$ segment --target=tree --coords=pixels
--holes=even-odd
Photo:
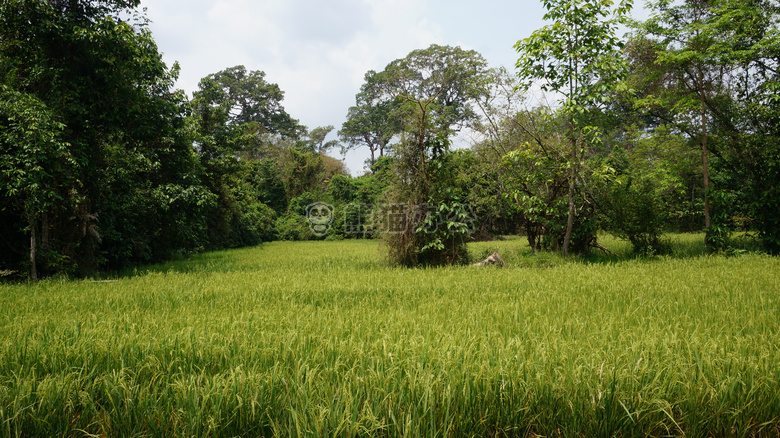
[[[568,162],[565,158],[568,145],[565,136],[560,134],[565,121],[552,117],[546,109],[541,108],[536,110],[519,112],[506,121],[507,130],[505,134],[508,151],[502,156],[501,171],[506,180],[504,184],[504,196],[510,200],[522,217],[522,224],[531,249],[535,252],[541,249],[560,249],[567,228],[568,202],[566,196],[569,185],[569,170]]]
[[[778,33],[779,6],[773,1],[736,0],[700,1],[689,0],[680,2],[658,1],[651,4],[657,13],[640,27],[639,38],[647,38],[654,42],[657,70],[668,80],[665,92],[656,97],[647,96],[638,103],[698,144],[701,152],[705,199],[705,223],[707,245],[711,249],[722,249],[730,217],[740,213],[749,216],[769,252],[780,252],[780,224],[775,213],[780,197],[774,189],[777,176],[777,122],[780,118],[776,96],[778,91],[778,57],[780,53],[780,37]],[[717,182],[712,188],[710,162],[714,157]],[[732,206],[722,203],[727,197],[736,200]],[[719,204],[711,206],[713,195]]]
[[[503,68],[489,71],[488,92],[476,103],[483,116],[480,122],[472,128],[483,136],[474,146],[478,159],[478,167],[482,169],[476,187],[470,191],[471,202],[483,223],[491,223],[491,232],[502,234],[512,234],[517,232],[521,227],[525,229],[531,247],[534,251],[538,250],[541,227],[530,220],[529,216],[517,202],[517,189],[522,178],[529,175],[519,166],[513,166],[511,158],[506,156],[529,143],[537,144],[537,140],[554,141],[544,134],[547,119],[541,116],[541,112],[528,110],[525,106],[527,97],[521,90],[518,78]]]
[[[527,90],[538,81],[542,91],[552,91],[561,95],[559,111],[567,121],[566,135],[570,148],[568,160],[568,216],[562,252],[565,257],[568,253],[575,221],[577,185],[582,176],[582,150],[587,148],[587,144],[598,140],[598,128],[588,123],[588,116],[594,109],[603,104],[611,87],[618,87],[625,67],[619,52],[623,45],[616,35],[618,25],[631,8],[631,0],[624,0],[614,9],[612,0],[542,0],[547,12],[543,18],[554,22],[534,32],[530,37],[518,42],[514,47],[520,55],[516,65],[518,74]]]
[[[284,138],[298,138],[305,129],[285,112],[282,105],[283,93],[277,85],[265,81],[265,73],[261,71],[247,71],[244,66],[236,66],[205,77],[199,82],[199,90],[194,93],[192,102],[193,114],[198,132],[198,147],[202,164],[215,168],[216,174],[224,174],[223,170],[216,170],[223,167],[227,170],[242,151],[254,148],[268,135],[278,135]]]
[[[698,130],[699,144],[701,154],[703,189],[704,187],[704,227],[708,234],[711,230],[710,180],[708,141],[708,131],[709,119],[706,101],[711,99],[722,89],[721,78],[717,70],[707,67],[707,53],[716,42],[708,32],[703,31],[706,22],[712,19],[709,1],[703,0],[685,1],[678,5],[672,6],[672,1],[662,0],[650,5],[655,9],[663,12],[653,16],[642,25],[642,34],[660,38],[659,47],[655,61],[661,71],[667,72],[673,79],[672,93],[668,92],[661,96],[667,99],[667,105],[672,104],[677,118],[688,123],[683,129],[689,131]],[[657,97],[644,101],[651,105]],[[706,239],[709,248],[711,239]]]
[[[0,80],[9,90],[29,96],[30,108],[46,108],[35,112],[59,123],[57,138],[77,166],[70,168],[72,181],[67,194],[57,199],[49,198],[63,214],[44,215],[39,226],[42,248],[49,247],[58,269],[79,273],[105,266],[118,267],[131,261],[151,261],[176,251],[199,247],[198,217],[209,197],[198,179],[192,147],[183,119],[184,95],[172,89],[178,67],[168,68],[164,63],[143,16],[132,14],[139,1],[57,1],[12,0],[0,3]],[[50,129],[39,123],[37,138],[46,138]],[[9,218],[20,212],[11,209],[2,214]],[[55,170],[47,165],[43,171],[50,174]],[[24,158],[20,155],[11,159],[21,162]],[[31,139],[28,144],[42,144]],[[35,99],[43,105],[31,104]],[[61,162],[59,158],[46,163]]]
[[[445,46],[433,45],[426,49],[415,50],[404,58],[392,62],[385,68],[381,87],[388,98],[399,100],[398,114],[403,114],[405,123],[401,141],[396,149],[396,183],[390,191],[390,204],[403,210],[394,215],[400,222],[392,225],[397,232],[389,233],[387,239],[391,261],[402,265],[456,263],[465,260],[465,241],[469,234],[468,215],[462,208],[461,202],[448,189],[448,181],[452,176],[449,149],[451,135],[478,118],[472,104],[484,92],[485,60],[476,52]]]
[[[197,131],[196,144],[203,172],[204,183],[216,197],[216,202],[206,216],[209,246],[214,248],[250,245],[259,243],[261,236],[268,233],[252,231],[258,227],[251,224],[250,218],[258,215],[257,211],[264,211],[262,199],[269,199],[266,195],[270,187],[253,187],[252,182],[258,182],[254,166],[249,162],[254,159],[277,158],[285,147],[277,147],[276,143],[288,145],[299,139],[305,129],[285,111],[282,105],[283,93],[277,85],[265,81],[265,73],[258,71],[248,71],[242,66],[236,66],[204,77],[199,84],[199,90],[194,93],[191,105],[193,110],[192,119]],[[274,208],[278,209],[287,203],[274,199]]]
[[[302,128],[284,109],[281,103],[284,95],[277,84],[266,82],[264,71],[247,71],[244,66],[239,65],[204,77],[199,84],[199,90],[194,93],[193,103],[204,124],[209,125],[225,125],[235,127],[247,124],[257,124],[262,132],[278,133],[290,137],[298,137]]]
[[[76,187],[78,183],[72,178],[78,165],[71,157],[66,145],[60,139],[64,125],[56,121],[44,103],[32,96],[10,90],[3,86],[0,90],[0,185],[4,188],[6,196],[17,204],[27,222],[30,236],[29,255],[31,280],[38,280],[36,250],[38,246],[38,229],[42,229],[44,236],[48,231],[47,223],[51,214],[57,211],[67,213],[75,208],[66,201],[68,190]],[[43,238],[46,245],[49,239]]]
[[[400,102],[396,97],[386,94],[385,74],[368,71],[365,76],[365,81],[356,97],[356,105],[349,108],[347,118],[338,134],[344,145],[341,150],[342,154],[358,147],[367,147],[371,153],[369,165],[372,165],[376,160],[376,154],[383,157],[391,139],[403,130],[403,119],[398,111]]]
[[[317,127],[308,132],[306,141],[308,148],[317,153],[324,154],[334,147],[338,146],[338,140],[333,140],[325,141],[326,137],[335,129],[331,124],[327,126]]]

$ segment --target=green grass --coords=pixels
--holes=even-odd
[[[521,239],[475,243],[469,249],[476,258],[498,249],[509,265],[505,269],[464,266],[436,269],[387,268],[381,261],[381,249],[376,241],[276,242],[254,248],[210,253],[145,269],[109,282],[49,280],[34,284],[0,285],[0,436],[720,436],[778,436],[780,428],[780,259],[761,255],[705,256],[700,236],[675,236],[675,255],[645,259],[600,256],[572,261],[548,254],[532,254]],[[605,245],[626,257],[631,251],[627,245],[605,238]]]

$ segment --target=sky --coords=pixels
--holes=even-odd
[[[393,60],[405,57],[411,51],[428,47],[432,44],[456,46],[475,50],[485,57],[490,67],[504,67],[513,72],[517,54],[513,48],[514,44],[544,25],[542,2],[534,0],[180,0],[142,0],[141,6],[151,21],[150,28],[167,65],[179,62],[181,70],[176,87],[184,90],[191,96],[201,78],[233,66],[242,65],[248,69],[264,71],[266,82],[278,84],[284,94],[283,105],[288,113],[310,129],[332,124],[335,128],[329,140],[341,126],[367,71],[380,71]],[[336,148],[329,154],[344,161],[353,176],[362,174],[369,154],[367,149],[350,152],[344,158]]]

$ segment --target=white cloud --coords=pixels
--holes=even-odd
[[[512,67],[513,43],[536,28],[528,23],[541,18],[541,4],[533,2],[512,2],[507,0],[240,0],[142,0],[142,6],[147,7],[155,38],[168,63],[179,60],[182,74],[176,86],[192,93],[202,77],[236,65],[244,65],[247,69],[264,71],[269,82],[277,83],[285,93],[284,106],[291,115],[310,127],[329,125],[339,128],[368,70],[381,70],[391,61],[402,57],[413,50],[439,44],[459,45],[479,51],[494,65]],[[359,174],[368,153],[348,156],[348,167]]]

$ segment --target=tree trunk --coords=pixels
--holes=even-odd
[[[697,86],[700,103],[701,131],[702,138],[701,139],[702,165],[704,192],[704,199],[705,231],[706,229],[705,242],[709,250],[711,250],[710,246],[709,235],[711,224],[711,217],[709,197],[709,177],[708,162],[707,139],[707,120],[705,107],[706,99],[705,95],[706,91],[704,84],[704,75],[702,63],[696,63],[697,82]],[[696,29],[696,33],[697,39],[700,34],[700,30]],[[697,24],[701,19],[697,14],[696,19]]]
[[[573,229],[574,222],[575,208],[575,203],[574,198],[575,188],[574,175],[572,175],[569,184],[568,198],[569,204],[567,223],[564,239],[562,253],[564,257],[568,256],[571,237]]]
[[[30,274],[33,281],[37,281],[36,255],[36,225],[34,220],[30,220],[30,264],[31,262],[30,270]]]
[[[41,247],[44,253],[45,258],[49,250],[50,246],[49,245],[49,214],[44,212],[42,219],[42,226],[40,239],[41,241]]]
[[[567,223],[562,250],[562,254],[564,257],[568,256],[572,232],[573,230],[575,210],[575,181],[577,173],[577,143],[575,139],[572,139],[572,149],[571,154],[572,166],[570,170],[568,197],[568,214]]]
[[[709,194],[709,185],[710,187],[708,164],[708,157],[707,136],[708,134],[706,122],[706,114],[703,106],[704,102],[702,101],[701,117],[702,129],[702,137],[701,141],[702,151],[702,156],[704,195],[704,205],[705,227],[708,231],[711,226],[711,216]]]
[[[713,250],[710,239],[711,217],[709,193],[710,182],[709,179],[707,138],[707,120],[705,108],[705,93],[703,81],[703,73],[701,65],[698,65],[698,83],[700,102],[701,132],[701,143],[702,165],[704,196],[705,235],[705,244],[709,252]]]

